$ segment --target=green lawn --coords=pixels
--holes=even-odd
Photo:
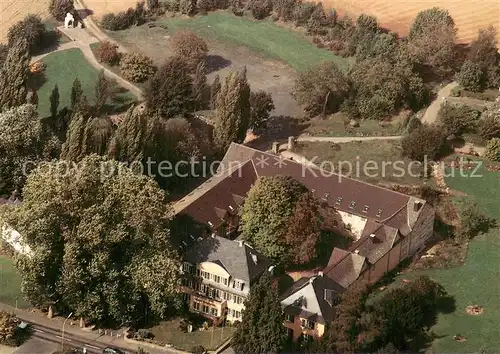
[[[301,71],[321,62],[327,60],[335,61],[339,67],[346,71],[349,61],[337,56],[325,49],[320,49],[309,40],[304,34],[278,26],[269,20],[256,21],[244,16],[239,17],[225,11],[209,12],[206,16],[196,16],[188,18],[177,17],[157,20],[158,24],[166,25],[169,31],[175,32],[180,29],[189,29],[208,39],[246,47],[269,58],[283,61],[296,70]]]
[[[14,266],[12,260],[8,257],[0,254],[0,303],[4,303],[12,306],[16,306],[16,299],[18,299],[17,306],[20,308],[28,308],[31,306],[26,302],[24,300],[21,291],[21,280],[20,276]]]
[[[90,103],[94,102],[94,86],[98,77],[98,71],[89,64],[85,59],[82,52],[78,49],[70,49],[68,50],[52,53],[42,59],[47,66],[43,76],[32,78],[29,84],[31,87],[38,88],[38,98],[39,100],[38,111],[41,117],[46,117],[50,115],[50,103],[49,98],[54,87],[57,83],[59,89],[60,99],[59,109],[70,105],[70,97],[72,85],[74,78],[78,77],[82,84],[82,88]],[[118,86],[116,86],[106,108],[109,112],[122,110],[134,102],[135,98],[130,92]]]
[[[423,179],[419,178],[419,175],[422,171],[422,167],[417,164],[410,164],[411,160],[401,157],[401,146],[399,141],[395,140],[374,140],[370,141],[362,141],[336,144],[329,142],[301,142],[297,145],[296,152],[318,164],[327,161],[321,165],[327,170],[331,170],[332,162],[335,172],[341,171],[345,174],[357,179],[376,184],[381,183],[386,184],[391,183],[398,184],[419,185],[423,183]]]
[[[470,242],[466,263],[461,267],[446,269],[435,269],[405,274],[397,280],[399,284],[402,277],[409,278],[419,275],[425,274],[441,284],[451,296],[455,298],[457,308],[453,312],[439,315],[437,324],[431,329],[437,337],[432,344],[432,352],[491,353],[500,353],[500,338],[499,334],[500,312],[500,229],[491,229],[489,233],[477,237]],[[481,209],[498,220],[500,216],[500,172],[488,172],[483,168],[478,172],[484,176],[476,179],[469,176],[459,176],[457,172],[454,177],[448,177],[447,182],[452,189],[460,190],[470,195],[462,201],[470,202],[475,200]],[[468,315],[465,311],[467,306],[476,304],[484,307],[484,313],[479,316]],[[456,342],[452,337],[457,334],[467,337],[467,342]]]

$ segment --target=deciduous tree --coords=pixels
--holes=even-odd
[[[68,12],[72,12],[74,9],[73,1],[71,0],[51,0],[50,4],[49,5],[49,11],[52,16],[57,20],[60,21],[64,21],[65,17]]]
[[[487,142],[485,153],[484,156],[488,159],[492,161],[500,162],[500,138],[494,138]]]
[[[45,27],[39,15],[29,14],[22,20],[18,22],[9,28],[8,33],[8,39],[9,47],[14,46],[18,40],[23,39],[27,41],[29,47],[30,55],[41,50],[45,33],[46,32]]]
[[[26,103],[27,93],[27,82],[29,74],[29,65],[31,58],[27,41],[24,39],[20,39],[10,46],[8,53],[0,73],[0,109],[7,109],[13,107],[19,106]]]
[[[16,330],[18,323],[14,315],[4,311],[0,311],[0,344],[4,345],[15,346],[16,342],[15,336],[16,334]]]
[[[99,61],[106,63],[110,65],[115,65],[119,63],[120,59],[120,55],[118,52],[118,46],[115,44],[105,40],[105,41],[100,42],[96,52]]]
[[[438,113],[438,119],[443,126],[447,135],[453,135],[458,136],[468,132],[472,132],[476,131],[478,120],[480,113],[466,105],[443,104]]]
[[[159,114],[165,118],[169,118],[190,112],[194,109],[193,90],[193,79],[190,73],[190,69],[184,60],[179,57],[172,57],[161,67],[149,81],[146,87],[145,94],[146,101],[149,111]]]
[[[294,96],[298,103],[304,106],[304,110],[311,116],[322,114],[327,114],[335,112],[346,98],[350,88],[349,80],[338,68],[334,62],[324,62],[304,72],[299,73],[295,79],[295,83]]]
[[[422,126],[414,130],[402,139],[402,145],[403,155],[417,161],[434,160],[439,157],[444,153],[446,145],[446,139],[445,134],[440,127],[429,125],[422,125]]]
[[[261,90],[255,92],[251,92],[250,97],[250,107],[251,111],[250,116],[250,127],[255,130],[265,128],[267,121],[270,116],[270,112],[275,108],[271,94]]]
[[[152,59],[148,57],[141,53],[132,52],[134,53],[125,53],[120,61],[120,70],[122,74],[126,79],[131,81],[140,83],[145,81],[152,76],[156,72],[156,68],[153,63]]]
[[[481,136],[482,137],[487,140],[494,138],[500,138],[500,101],[490,104],[487,108],[487,110],[482,113],[481,118],[479,123],[479,127],[478,131]]]
[[[205,57],[208,52],[208,47],[205,41],[193,32],[186,30],[179,30],[170,38],[170,43],[175,54],[181,58],[188,64],[190,70],[194,71],[199,63],[204,60]]]
[[[217,96],[215,111],[214,143],[220,153],[224,153],[232,142],[243,142],[249,125],[250,115],[250,88],[247,81],[246,74],[246,68],[238,73],[232,72],[226,76],[224,84]]]
[[[256,353],[278,353],[282,351],[286,339],[285,328],[283,325],[284,317],[279,299],[279,295],[277,287],[273,282],[269,274],[264,274],[258,282],[251,287],[249,297],[245,302],[245,309],[243,312],[243,318],[241,323],[237,328],[232,340],[232,345],[237,353],[243,353],[247,354]]]
[[[18,230],[32,250],[32,256],[19,256],[15,263],[21,274],[24,294],[31,303],[42,308],[52,305],[59,309],[73,312],[76,317],[83,317],[92,322],[112,322],[120,324],[133,324],[148,310],[160,316],[164,315],[176,296],[180,263],[170,243],[169,222],[171,213],[165,201],[165,193],[149,178],[139,175],[113,161],[92,154],[73,167],[66,163],[54,162],[45,165],[30,174],[24,190],[24,201],[22,205],[9,211],[5,220]]]
[[[456,76],[456,80],[459,82],[462,87],[469,91],[478,92],[482,90],[485,84],[485,74],[479,65],[467,59],[463,64],[460,71]]]

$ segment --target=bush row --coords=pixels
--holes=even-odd
[[[134,25],[141,25],[146,22],[147,14],[143,2],[137,4],[135,8],[129,8],[128,10],[117,13],[118,14],[110,13],[104,15],[101,21],[101,26],[106,29],[112,31],[123,30],[128,28]]]

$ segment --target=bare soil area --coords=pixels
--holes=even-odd
[[[221,79],[231,71],[239,70],[246,66],[248,80],[253,90],[263,90],[272,94],[276,110],[272,113],[276,115],[301,116],[303,112],[291,95],[293,88],[294,71],[285,65],[276,61],[267,60],[243,47],[224,44],[213,41],[207,41],[209,51],[207,60],[210,72],[208,76],[208,82],[211,83],[215,76],[220,75]],[[169,45],[169,35],[163,28],[149,28],[145,25],[138,27],[134,27],[124,31],[107,32],[109,36],[116,40],[129,50],[141,52],[149,56],[159,65],[172,55],[172,51]]]
[[[363,0],[324,0],[325,7],[335,8],[342,14],[350,14],[354,16],[364,13],[376,16],[381,24],[383,26],[404,35],[406,34],[415,16],[421,11],[429,8],[436,7],[447,9],[453,17],[457,27],[459,40],[463,42],[469,42],[474,39],[479,29],[486,28],[491,25],[498,29],[497,37],[500,41],[500,2],[497,0],[438,0],[398,1],[376,0],[369,1]]]

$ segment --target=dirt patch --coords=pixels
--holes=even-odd
[[[478,305],[468,305],[466,309],[466,313],[470,315],[476,315],[474,316],[481,315],[482,315],[484,311],[483,307]]]
[[[217,74],[223,79],[229,72],[239,70],[246,66],[248,80],[253,91],[263,90],[272,94],[276,110],[272,113],[276,115],[297,116],[303,115],[303,111],[292,97],[294,71],[285,65],[271,60],[266,60],[244,47],[227,45],[212,41],[207,41],[209,51],[207,60],[210,72],[207,77],[210,84]],[[161,65],[165,60],[173,54],[168,41],[169,35],[163,28],[149,28],[146,26],[134,27],[125,31],[109,32],[110,36],[131,51],[139,51],[151,57],[157,65]]]

